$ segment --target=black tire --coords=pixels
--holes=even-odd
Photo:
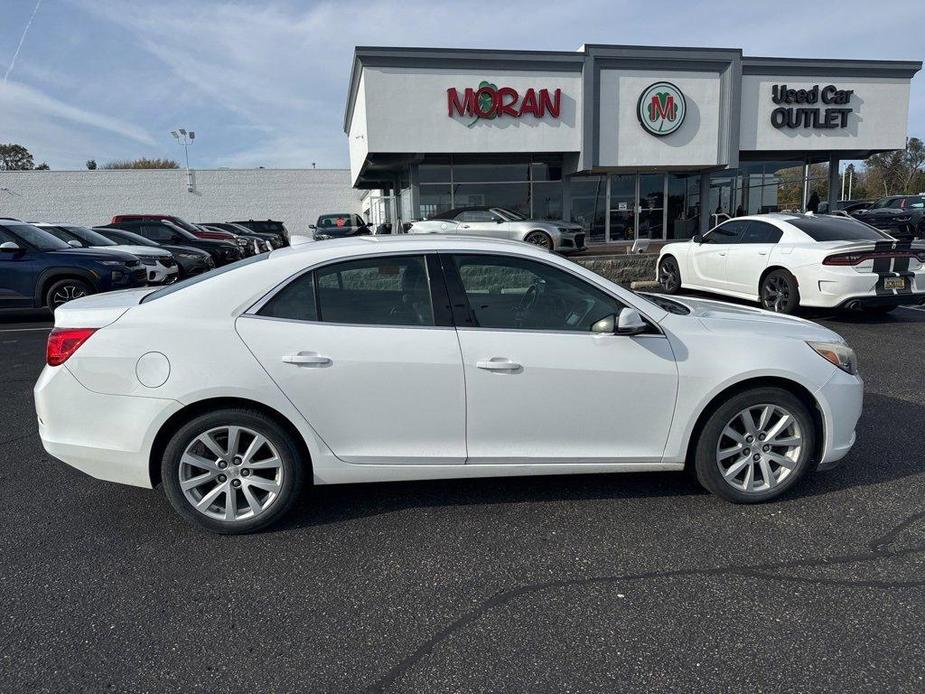
[[[872,315],[885,315],[890,313],[896,309],[899,305],[877,305],[875,306],[871,306],[863,307],[863,312]]]
[[[817,434],[813,418],[805,404],[790,392],[776,387],[763,387],[743,392],[734,396],[717,408],[709,418],[700,432],[695,449],[694,469],[698,480],[702,486],[715,495],[734,503],[759,503],[771,500],[786,492],[799,482],[811,467]],[[803,441],[796,460],[786,477],[766,490],[745,491],[738,488],[724,478],[718,459],[719,445],[728,441],[724,432],[738,414],[752,406],[758,414],[761,405],[773,405],[784,409],[796,423]],[[763,467],[758,463],[747,462],[753,469],[753,479],[757,481]],[[762,455],[758,449],[749,449],[750,453],[739,459],[749,458],[753,450],[755,455]],[[772,470],[772,475],[779,475],[784,469],[779,467]],[[762,445],[753,439],[746,446]],[[735,463],[735,459],[725,469],[729,472]],[[763,446],[775,453],[774,447]],[[743,469],[743,476],[748,472]]]
[[[792,315],[799,309],[800,297],[797,283],[792,274],[785,270],[779,269],[767,274],[762,281],[759,290],[759,294],[762,307],[771,311]]]
[[[680,291],[682,284],[680,270],[676,259],[672,256],[667,256],[660,262],[658,275],[659,283],[665,293],[670,294],[676,294]]]
[[[68,278],[55,281],[46,289],[44,298],[45,304],[43,304],[53,311],[58,307],[70,300],[94,293],[94,291],[90,284],[83,280],[72,278]]]
[[[552,239],[546,232],[535,230],[527,234],[524,239],[525,242],[552,251],[554,246]]]
[[[171,437],[161,460],[161,477],[166,496],[177,513],[194,526],[219,534],[242,534],[254,532],[273,524],[289,511],[301,492],[305,466],[298,449],[290,434],[273,419],[257,411],[245,409],[224,409],[198,416],[184,425]],[[228,426],[246,428],[265,438],[271,447],[263,450],[275,453],[281,462],[279,488],[274,499],[261,511],[248,518],[233,520],[220,520],[196,509],[181,487],[181,459],[200,434]],[[243,482],[253,483],[262,473],[253,470],[249,481],[243,476],[246,465],[225,461],[223,470],[228,473],[226,490],[235,496],[235,507],[240,509],[247,501],[244,490],[240,488]],[[228,498],[223,491],[214,499],[223,499],[227,508]],[[233,491],[230,486],[236,479],[239,486]],[[202,484],[213,484],[211,479]],[[215,456],[215,463],[221,460]],[[264,501],[270,498],[268,493]]]

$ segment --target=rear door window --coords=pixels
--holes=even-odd
[[[777,243],[782,238],[782,231],[773,225],[765,222],[750,220],[738,242],[742,244],[766,244]]]

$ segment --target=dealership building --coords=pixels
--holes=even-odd
[[[356,48],[344,122],[349,144],[352,186],[368,191],[363,204],[373,222],[408,222],[451,208],[488,205],[509,208],[535,218],[572,220],[585,226],[589,243],[630,243],[637,239],[664,240],[688,238],[735,214],[804,209],[815,194],[834,202],[841,196],[840,162],[905,147],[911,81],[921,62],[800,59],[748,57],[737,49],[586,45],[575,52],[360,47]]]

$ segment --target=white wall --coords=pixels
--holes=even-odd
[[[850,80],[834,77],[818,76],[808,77],[752,75],[744,75],[742,79],[740,147],[742,151],[762,150],[871,150],[904,148],[908,121],[910,84],[908,79],[872,78],[854,78]],[[771,112],[779,106],[827,108],[826,104],[775,104],[772,100],[772,85],[785,84],[792,89],[809,89],[817,84],[823,87],[831,84],[841,90],[850,89],[855,90],[848,105],[854,110],[848,117],[848,127],[828,129],[787,128],[775,129],[770,122]]]
[[[348,135],[348,143],[351,174],[351,183],[356,181],[369,150],[365,85],[365,71],[361,74]]]
[[[291,233],[306,233],[319,214],[333,212],[359,212],[361,192],[352,189],[349,170],[278,170],[270,169],[194,171],[195,191],[187,192],[186,170],[178,170],[66,171],[42,171],[0,172],[0,216],[10,216],[33,221],[55,221],[91,225],[108,223],[112,215],[120,213],[158,213],[176,215],[193,222],[224,221],[271,218],[285,223]]]
[[[455,69],[417,69],[365,67],[360,90],[365,86],[366,134],[369,152],[392,153],[576,152],[581,149],[582,80],[579,73],[496,70],[474,72]],[[560,118],[552,118],[548,113],[541,118],[528,115],[518,118],[506,116],[494,119],[480,119],[470,127],[473,118],[448,116],[447,89],[455,86],[461,97],[466,87],[476,89],[482,80],[516,89],[522,98],[528,88],[553,90],[562,89]],[[362,132],[356,118],[356,105],[349,136],[352,140]]]
[[[721,116],[721,75],[712,72],[608,70],[602,70],[600,76],[600,138],[599,161],[601,166],[636,167],[677,166],[694,167],[724,164],[718,160]],[[638,120],[637,107],[639,97],[648,86],[659,81],[668,81],[677,86],[685,96],[687,111],[684,121],[678,130],[666,136],[654,136],[644,130]]]

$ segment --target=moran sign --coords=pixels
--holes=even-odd
[[[550,90],[545,88],[539,89],[529,88],[522,94],[512,87],[503,86],[499,88],[493,84],[482,81],[477,88],[465,88],[461,93],[456,87],[447,88],[447,108],[448,116],[471,117],[475,119],[491,119],[505,117],[519,118],[530,115],[540,119],[548,114],[551,118],[559,118],[561,106],[561,89]]]

